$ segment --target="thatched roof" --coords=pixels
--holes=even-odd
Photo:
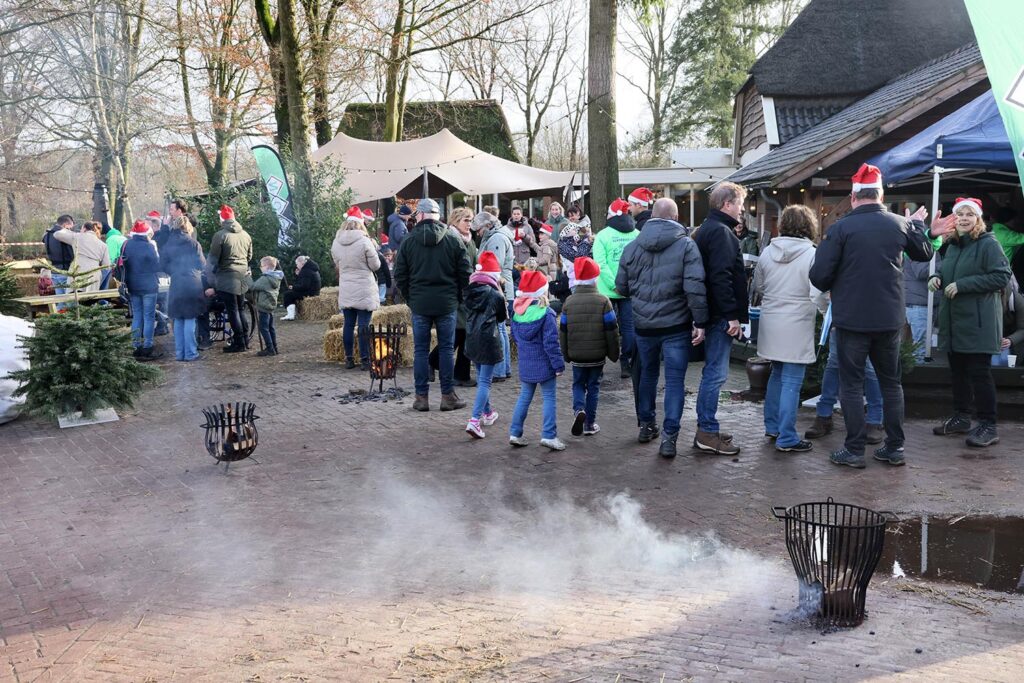
[[[931,100],[937,105],[943,103],[947,86],[952,82],[966,79],[975,82],[986,81],[979,48],[974,44],[953,51],[947,55],[909,72],[854,103],[731,175],[728,180],[753,187],[788,187],[800,182],[813,173],[796,174],[813,160],[835,153],[852,139],[860,137],[867,131],[877,131],[881,125],[912,106]]]
[[[975,40],[963,0],[811,0],[784,34],[751,68],[751,76],[760,94],[775,97],[835,97],[843,95],[863,95],[875,90],[898,76]]]
[[[512,135],[503,111],[495,100],[460,100],[441,102],[407,102],[404,120],[403,141],[427,137],[447,128],[464,142],[493,155],[515,162],[520,161],[513,148]],[[385,124],[384,105],[372,103],[349,103],[339,125],[338,131],[359,139],[382,142]]]

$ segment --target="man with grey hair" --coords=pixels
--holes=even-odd
[[[502,287],[509,310],[509,318],[511,318],[511,308],[514,297],[513,275],[514,261],[514,248],[513,241],[508,232],[500,223],[495,215],[485,211],[476,215],[472,223],[472,230],[480,236],[479,252],[489,251],[494,253],[502,270]],[[507,323],[498,325],[504,356],[504,361],[495,368],[492,381],[503,382],[511,377],[510,341]]]
[[[640,375],[636,391],[636,406],[639,425],[638,441],[645,444],[659,436],[655,405],[662,356],[665,364],[664,420],[659,455],[674,458],[685,396],[685,375],[691,348],[703,342],[708,314],[702,262],[699,250],[677,221],[678,209],[671,199],[663,198],[655,202],[651,217],[639,235],[623,249],[615,282],[615,289],[621,296],[631,297],[636,339],[636,354]]]
[[[412,409],[422,412],[429,411],[429,355],[431,343],[431,329],[436,327],[439,358],[439,372],[442,395],[441,410],[448,411],[463,408],[466,403],[456,395],[454,388],[454,343],[457,309],[463,300],[463,287],[473,271],[464,244],[440,219],[440,209],[434,200],[425,197],[417,203],[417,224],[402,242],[396,258],[395,280],[412,313],[414,348],[414,378],[416,396]]]
[[[694,239],[701,252],[706,278],[709,319],[705,338],[705,361],[696,403],[698,430],[692,445],[698,450],[723,455],[737,455],[741,450],[733,445],[731,435],[721,432],[717,416],[719,394],[728,374],[732,340],[741,334],[741,324],[748,321],[748,307],[747,278],[739,242],[734,230],[742,215],[746,192],[744,188],[732,182],[721,182],[713,190],[709,199],[711,210],[702,224],[694,233]]]

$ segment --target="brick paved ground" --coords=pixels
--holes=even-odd
[[[656,445],[636,445],[627,384],[610,380],[601,399],[601,435],[584,439],[569,438],[568,386],[563,378],[558,413],[570,450],[553,455],[535,446],[513,452],[505,439],[516,385],[497,385],[494,403],[503,416],[485,441],[473,442],[461,431],[467,413],[430,413],[413,414],[408,401],[341,406],[333,397],[366,384],[364,375],[318,361],[319,324],[290,324],[279,329],[285,354],[272,361],[212,354],[199,364],[165,364],[166,380],[119,422],[67,431],[26,418],[0,428],[0,681],[526,680],[531,681],[820,680],[1020,680],[1024,659],[1024,598],[948,585],[926,588],[878,573],[868,600],[869,619],[861,628],[826,634],[780,618],[795,602],[795,580],[786,559],[781,527],[767,508],[828,497],[901,512],[1022,514],[1021,426],[1002,425],[1003,445],[980,454],[931,436],[924,422],[909,425],[909,467],[841,471],[825,461],[841,432],[806,455],[779,456],[763,441],[758,406],[736,402],[723,407],[724,423],[744,450],[738,459],[693,456],[688,450],[671,463],[655,457]],[[202,450],[200,407],[230,398],[259,404],[261,442],[254,459],[222,472]],[[681,444],[693,436],[692,400],[688,404]],[[537,409],[528,422],[528,436],[538,439]]]

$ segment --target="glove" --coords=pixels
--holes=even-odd
[[[952,299],[957,295],[957,285],[954,281],[945,288],[944,292],[947,298]]]
[[[930,278],[927,283],[927,287],[929,291],[934,292],[938,291],[941,287],[941,278],[936,275]]]

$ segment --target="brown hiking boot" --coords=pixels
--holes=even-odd
[[[424,395],[416,395],[413,405],[413,410],[421,412],[425,412],[429,411],[429,403],[428,396]]]
[[[454,391],[449,394],[443,394],[440,407],[441,411],[450,411],[463,408],[466,406],[466,402],[458,397]]]
[[[833,426],[832,417],[824,417],[816,416],[814,423],[810,428],[805,431],[804,439],[814,439],[823,437],[832,432]]]
[[[866,428],[866,443],[872,445],[882,443],[885,438],[885,433],[884,428],[880,425],[868,424]]]
[[[698,431],[693,442],[693,447],[698,450],[721,455],[736,455],[740,452],[740,448],[733,445],[731,441],[725,441],[720,433],[713,433]]]

